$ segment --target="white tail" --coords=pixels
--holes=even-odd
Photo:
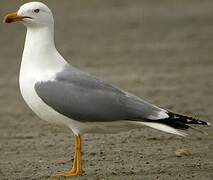
[[[179,135],[181,136],[185,136],[188,134],[179,131],[169,126],[163,124],[151,122],[136,122],[150,127],[151,127],[155,129],[156,129],[166,132],[173,134]]]

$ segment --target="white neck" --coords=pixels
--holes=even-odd
[[[27,31],[24,49],[21,66],[21,70],[20,75],[25,74],[30,72],[32,77],[33,76],[32,72],[36,73],[40,72],[42,73],[46,71],[56,70],[60,68],[66,64],[66,62],[58,52],[55,47],[54,38],[54,32],[53,27],[46,27],[44,28],[28,28]]]
[[[44,28],[27,28],[26,38],[25,43],[22,60],[24,61],[31,61],[31,63],[39,63],[38,61],[42,60],[40,56],[43,56],[51,52],[53,52],[57,51],[55,47],[54,38],[54,32],[53,28],[50,28],[46,27]],[[42,62],[45,63],[46,61]],[[38,55],[40,57],[37,57]],[[27,62],[23,62],[25,63]],[[37,61],[36,59],[37,58]],[[33,62],[34,61],[36,62]]]
[[[27,28],[26,40],[25,41],[25,46],[24,50],[27,50],[32,49],[38,51],[42,52],[55,49],[54,36],[54,28],[50,27],[46,27],[42,28]]]

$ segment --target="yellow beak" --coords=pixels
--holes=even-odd
[[[10,23],[14,22],[23,21],[23,19],[28,18],[33,19],[31,17],[25,16],[21,16],[17,15],[17,12],[13,12],[15,13],[11,13],[7,15],[6,15],[3,21],[5,23]]]

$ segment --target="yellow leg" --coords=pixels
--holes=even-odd
[[[77,153],[77,167],[76,172],[77,172],[79,176],[83,174],[82,165],[82,149],[81,138],[79,134],[77,137],[77,149],[76,147]]]
[[[81,151],[82,147],[81,143],[81,139],[80,135],[76,136],[75,134],[75,151],[74,160],[72,168],[67,172],[59,173],[55,176],[62,176],[66,177],[75,176],[81,176],[83,174],[82,167],[82,156],[81,158],[82,154]]]

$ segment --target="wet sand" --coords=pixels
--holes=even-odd
[[[212,117],[213,97],[212,93],[213,85],[213,1],[209,0],[200,1],[196,0],[183,1],[171,0],[160,1],[120,0],[115,1],[109,0],[100,1],[98,0],[82,1],[51,0],[46,2],[53,11],[55,16],[56,36],[56,43],[59,50],[71,64],[99,77],[137,95],[142,97],[152,103],[170,110],[213,122]],[[69,169],[72,163],[74,142],[72,132],[67,128],[49,124],[37,118],[29,109],[24,102],[20,94],[18,84],[18,76],[25,35],[25,28],[19,24],[8,25],[0,23],[0,133],[0,179],[50,179],[56,172]],[[114,180],[129,179],[139,180],[143,179],[178,180],[192,179],[199,180],[213,180],[213,134],[212,127],[200,127],[200,129],[208,133],[208,135],[189,130],[190,137],[183,138],[161,132],[150,128],[144,128],[112,135],[98,135],[92,134],[83,136],[84,162],[85,176],[69,179],[90,180]],[[15,11],[24,1],[8,0],[0,0],[0,14],[2,18],[8,12]],[[177,157],[174,152],[180,148],[186,148],[192,153],[188,156]]]

